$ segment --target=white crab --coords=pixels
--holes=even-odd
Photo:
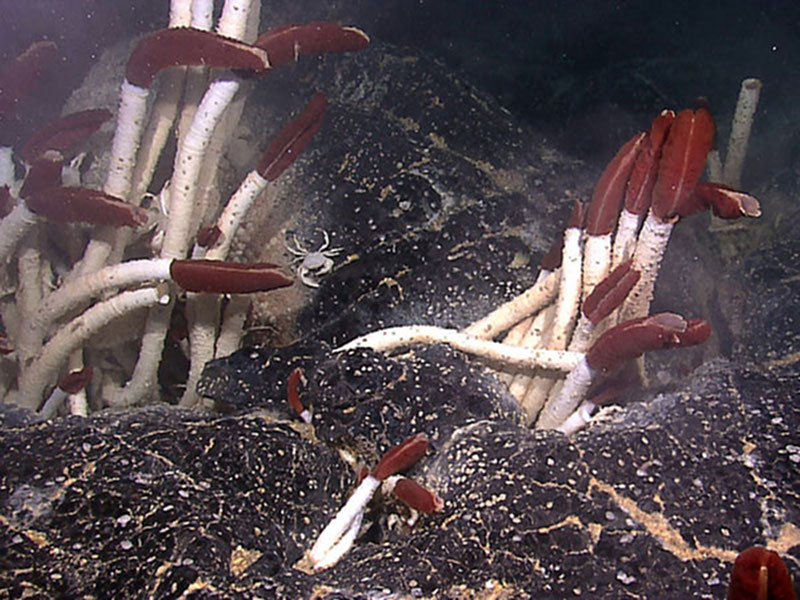
[[[293,235],[294,247],[284,243],[287,250],[296,257],[291,262],[297,265],[296,271],[302,283],[307,286],[315,288],[319,287],[319,278],[331,272],[334,265],[333,258],[341,253],[343,248],[330,248],[330,237],[325,230],[320,229],[323,236],[323,242],[317,250],[312,251],[303,246],[299,241],[296,235]]]

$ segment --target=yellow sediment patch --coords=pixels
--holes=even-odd
[[[699,561],[712,558],[725,562],[733,562],[738,554],[736,550],[729,550],[712,546],[700,545],[693,547],[685,540],[677,528],[673,527],[665,516],[659,513],[650,513],[640,508],[634,501],[619,493],[609,484],[592,478],[589,487],[590,495],[596,490],[608,494],[617,505],[621,508],[633,519],[643,526],[646,531],[660,542],[663,548],[681,560],[686,561],[694,560]]]

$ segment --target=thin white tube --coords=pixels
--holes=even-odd
[[[380,481],[371,475],[367,475],[333,519],[322,531],[309,552],[309,558],[315,567],[323,562],[337,543],[346,533],[354,521],[364,509],[380,485]]]
[[[48,385],[57,375],[59,370],[73,352],[79,348],[87,339],[115,319],[138,308],[151,307],[169,300],[168,294],[157,288],[153,287],[134,291],[125,292],[92,307],[64,327],[44,346],[40,355],[20,376],[19,391],[13,402],[35,411],[43,401],[43,392]]]
[[[565,351],[534,349],[510,346],[501,343],[488,341],[454,330],[433,326],[414,325],[390,328],[374,332],[356,339],[336,349],[336,352],[365,347],[380,352],[386,352],[401,347],[420,344],[443,343],[463,352],[506,364],[529,368],[538,367],[567,371],[571,370],[582,358],[582,354]]]
[[[576,366],[568,375],[558,395],[546,403],[542,410],[536,423],[536,429],[553,429],[562,424],[569,415],[573,413],[584,397],[594,377],[594,371],[583,357]]]

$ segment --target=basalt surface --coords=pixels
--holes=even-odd
[[[250,347],[210,365],[200,388],[221,413],[196,415],[167,406],[47,422],[4,408],[0,441],[0,589],[7,597],[316,598],[721,598],[735,555],[756,542],[783,552],[794,574],[800,570],[800,405],[796,402],[799,327],[796,317],[798,243],[795,235],[731,265],[720,259],[705,227],[687,220],[681,243],[672,245],[657,292],[657,307],[711,318],[718,335],[697,353],[670,353],[649,362],[653,388],[632,394],[626,409],[573,438],[525,429],[519,409],[486,367],[444,347],[419,348],[391,358],[364,351],[334,354],[331,347],[376,327],[407,322],[460,327],[531,283],[540,254],[556,233],[571,197],[585,196],[602,165],[591,167],[561,157],[470,86],[421,57],[375,47],[346,61],[321,60],[298,66],[290,85],[277,74],[262,99],[275,115],[301,105],[312,89],[321,89],[331,98],[330,112],[312,150],[271,194],[275,220],[253,219],[250,240],[267,240],[260,256],[286,259],[282,247],[287,226],[310,245],[321,226],[344,251],[318,290],[296,289],[260,310],[278,330],[275,339],[297,339],[279,349]],[[444,498],[443,512],[421,518],[411,530],[401,522],[407,509],[383,497],[371,504],[368,528],[354,549],[333,569],[310,575],[293,566],[352,490],[357,476],[336,451],[344,448],[366,466],[407,435],[423,431],[431,437],[431,452],[408,473]],[[293,416],[286,401],[288,374],[297,366],[306,374],[300,400],[314,412],[310,427]]]

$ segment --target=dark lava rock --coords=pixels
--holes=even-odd
[[[796,434],[786,422],[796,422],[800,411],[776,400],[791,395],[789,384],[778,387],[758,374],[717,362],[700,371],[680,396],[663,397],[632,408],[628,415],[570,439],[548,433],[533,433],[505,423],[485,421],[461,429],[437,454],[427,471],[446,503],[445,513],[425,520],[408,541],[382,547],[363,545],[336,569],[335,584],[345,589],[363,589],[358,582],[368,579],[409,594],[417,586],[426,597],[461,584],[478,591],[491,581],[513,597],[556,598],[574,597],[718,598],[724,596],[726,573],[737,548],[770,538],[798,558],[798,503]],[[746,422],[741,418],[743,410],[753,414]]]
[[[199,389],[204,396],[214,399],[227,410],[247,411],[263,407],[278,418],[290,419],[294,416],[287,402],[286,386],[290,369],[298,365],[303,369],[307,385],[301,392],[301,402],[311,410],[315,437],[325,443],[354,453],[360,462],[373,466],[386,451],[401,441],[419,432],[426,432],[434,449],[445,443],[458,428],[483,420],[502,421],[522,427],[525,414],[496,378],[465,362],[459,353],[442,346],[422,347],[398,360],[366,350],[355,350],[333,356],[325,344],[316,344],[316,353],[299,355],[297,350],[308,350],[310,344],[298,344],[279,350],[249,349],[208,365]]]
[[[669,598],[721,598],[736,554],[751,544],[765,544],[786,555],[791,572],[800,571],[800,407],[797,402],[796,235],[732,266],[690,244],[675,244],[657,291],[659,306],[712,307],[728,336],[714,361],[702,354],[680,367],[671,360],[654,364],[669,377],[602,422],[573,437],[525,429],[520,411],[485,366],[443,347],[418,348],[393,358],[366,351],[335,353],[330,348],[358,334],[386,324],[419,323],[460,326],[531,283],[536,263],[570,198],[587,193],[590,170],[549,151],[497,107],[436,64],[376,47],[350,60],[321,60],[273,78],[274,90],[296,86],[274,100],[296,106],[311,88],[324,87],[332,104],[323,134],[275,194],[296,202],[277,210],[305,239],[324,226],[347,251],[298,311],[297,342],[279,349],[248,348],[208,366],[201,390],[224,414],[197,415],[166,407],[42,422],[3,408],[0,435],[0,590],[8,597],[227,598]],[[367,515],[368,529],[351,552],[334,568],[311,576],[294,566],[355,485],[356,472],[339,457],[342,450],[369,467],[392,445],[419,431],[429,434],[433,448],[408,474],[443,498],[444,510],[405,527],[406,509],[389,498],[377,498]],[[286,403],[289,373],[298,366],[305,372],[300,400],[313,411],[311,426],[301,424]]]
[[[284,241],[293,246],[295,234],[302,245],[315,249],[323,243],[322,230],[330,235],[330,246],[342,249],[335,261],[335,277],[328,277],[307,306],[295,288],[271,294],[265,305],[305,307],[296,318],[302,336],[313,330],[318,338],[335,345],[380,327],[428,321],[459,328],[533,283],[539,258],[550,246],[576,198],[588,196],[595,173],[580,163],[557,152],[541,137],[515,120],[492,100],[439,64],[405,50],[376,43],[358,54],[301,62],[291,71],[277,72],[254,91],[254,109],[248,120],[251,131],[270,132],[317,90],[325,93],[329,102],[325,122],[311,147],[272,189],[268,213],[260,214],[258,206],[245,226],[254,259],[285,263]]]
[[[5,459],[0,497],[3,574],[0,583],[15,598],[27,591],[53,597],[87,594],[99,596],[221,598],[310,597],[313,590],[327,590],[321,597],[381,597],[388,589],[402,596],[451,597],[462,590],[513,597],[558,598],[587,594],[597,598],[642,597],[720,598],[735,551],[754,543],[769,543],[800,560],[800,488],[797,477],[799,408],[793,398],[797,379],[776,380],[753,369],[718,360],[701,368],[678,394],[659,395],[570,440],[549,432],[530,432],[512,418],[464,416],[465,425],[436,440],[433,453],[411,474],[445,499],[444,512],[422,518],[411,532],[389,528],[385,514],[402,509],[387,504],[374,506],[375,527],[337,567],[311,577],[291,567],[355,484],[355,474],[325,445],[256,413],[222,417],[194,415],[168,408],[5,427],[0,444]],[[459,390],[447,389],[420,408],[434,419],[459,398]],[[483,376],[463,377],[461,394],[498,401],[489,384],[478,394]],[[445,372],[460,365],[463,375],[475,370],[448,351],[428,351]],[[363,403],[379,398],[388,406],[402,405],[406,390],[367,390]],[[333,358],[330,369],[352,372],[365,366],[363,354]],[[412,378],[429,360],[387,359]],[[267,384],[249,390],[254,399],[281,395],[281,388]],[[364,371],[364,382],[385,380],[386,372]],[[439,385],[453,385],[453,377],[444,372]],[[317,399],[310,401],[315,411],[325,412]],[[373,414],[365,410],[366,432]]]
[[[800,248],[791,237],[746,262],[740,275],[748,284],[748,310],[745,315],[747,333],[742,345],[744,351],[766,366],[786,369],[796,372],[800,350]],[[796,229],[788,235],[796,237]]]
[[[354,476],[333,450],[309,440],[290,427],[253,415],[230,417],[205,416],[166,407],[24,425],[4,424],[0,446],[4,457],[0,497],[2,520],[0,527],[0,588],[10,597],[174,598],[202,579],[210,587],[232,590],[281,572],[297,561],[332,512],[338,508]]]

